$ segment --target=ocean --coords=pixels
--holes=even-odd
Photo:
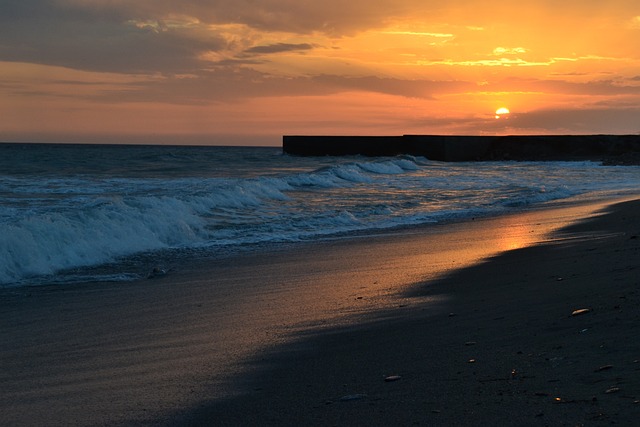
[[[444,163],[408,156],[380,158],[354,157],[296,157],[283,154],[280,147],[258,147],[25,144],[0,144],[0,287],[104,281],[128,282],[144,278],[194,258],[221,257],[239,251],[267,251],[281,244],[316,241],[409,226],[447,223],[476,217],[497,215],[575,199],[604,198],[637,193],[640,188],[640,166],[606,166],[593,162],[512,162]]]

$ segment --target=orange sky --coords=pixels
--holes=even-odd
[[[640,3],[636,0],[521,0],[517,2],[394,0],[262,0],[257,2],[250,0],[25,0],[0,4],[0,141],[136,142],[233,144],[238,143],[279,145],[281,134],[394,134],[640,133]],[[512,113],[495,118],[495,110],[506,106]]]

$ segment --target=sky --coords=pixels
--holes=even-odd
[[[636,0],[520,0],[516,2],[473,0],[150,0],[0,0],[0,141],[280,145],[283,134],[364,135],[443,134],[483,135],[538,134],[640,133],[640,2]],[[507,114],[495,114],[500,107],[511,111]]]

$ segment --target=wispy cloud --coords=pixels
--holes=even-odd
[[[636,120],[640,112],[640,108],[635,107],[611,108],[606,108],[545,109],[522,114],[511,118],[510,126],[526,129],[534,129],[559,130],[563,132],[586,133],[640,133],[640,126]]]
[[[522,54],[527,52],[527,49],[526,49],[522,47],[508,48],[502,47],[497,47],[493,50],[492,54],[496,56],[509,55],[515,55]]]
[[[422,37],[445,38],[453,38],[455,34],[447,33],[421,32],[414,31],[383,31],[382,34],[397,35],[415,36]]]
[[[101,91],[97,98],[106,102],[151,102],[185,104],[213,104],[221,102],[231,102],[243,99],[266,97],[325,96],[342,93],[359,92],[377,93],[401,97],[421,99],[431,99],[444,93],[472,91],[478,86],[474,83],[461,81],[409,80],[371,76],[362,77],[327,75],[289,77],[279,77],[244,68],[238,69],[221,67],[217,69],[206,71],[193,78],[163,78],[133,83],[117,90]]]
[[[593,80],[582,82],[574,82],[562,80],[542,79],[507,78],[484,86],[483,89],[498,92],[516,92],[523,89],[531,92],[563,95],[606,96],[629,95],[640,95],[640,86],[634,83],[630,80],[623,79],[619,80]]]
[[[277,43],[275,44],[254,46],[243,51],[243,54],[247,54],[251,55],[256,54],[272,54],[290,52],[301,52],[311,50],[315,47],[313,44],[305,43],[294,44],[288,43]]]

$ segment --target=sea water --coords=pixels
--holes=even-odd
[[[164,265],[179,262],[182,258],[219,256],[241,250],[268,250],[277,244],[319,240],[352,234],[422,224],[431,224],[499,214],[570,198],[615,196],[633,193],[640,189],[640,166],[606,166],[592,162],[508,162],[444,163],[408,156],[380,158],[354,157],[296,157],[283,154],[281,148],[105,145],[0,144],[0,287],[82,281],[126,281],[145,277],[159,258]]]

